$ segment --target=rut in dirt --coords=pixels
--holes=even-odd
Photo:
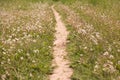
[[[50,80],[71,80],[70,78],[73,72],[73,71],[69,66],[70,63],[69,60],[65,59],[66,55],[67,57],[66,47],[67,37],[69,33],[66,28],[64,24],[63,22],[62,24],[61,18],[59,14],[54,8],[54,6],[51,7],[55,17],[56,21],[56,31],[55,36],[56,40],[54,41],[54,45],[55,45],[53,49],[54,50],[53,53],[54,58],[52,64],[55,68],[54,67],[53,74],[50,75]]]

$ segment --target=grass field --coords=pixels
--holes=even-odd
[[[119,9],[120,1],[118,0],[80,0],[82,1],[75,0],[77,1],[71,0],[67,0],[69,1],[63,1],[63,4],[59,3],[57,4],[56,9],[60,12],[63,17],[64,22],[65,22],[67,27],[70,32],[68,39],[69,41],[67,50],[69,53],[69,57],[72,63],[71,64],[72,69],[73,67],[74,73],[72,77],[72,80],[119,80],[120,78],[120,33],[120,26],[119,28],[120,22],[120,7]]]
[[[49,76],[52,72],[51,62],[53,58],[52,51],[53,53],[53,43],[54,39],[55,27],[56,22],[53,13],[51,9],[51,5],[55,5],[55,9],[60,13],[61,17],[67,28],[70,32],[68,38],[67,49],[68,53],[68,57],[71,62],[70,66],[74,72],[70,80],[120,80],[120,9],[119,4],[120,6],[120,0],[0,0],[0,80],[49,80]]]
[[[53,33],[55,32],[54,28],[55,26],[55,22],[52,11],[51,12],[50,5],[47,3],[43,3],[32,0],[11,0],[13,1],[7,0],[0,0],[0,77],[1,75],[0,80],[48,80],[48,76],[51,71],[52,49],[54,38]]]

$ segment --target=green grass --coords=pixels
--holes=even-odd
[[[120,8],[118,8],[119,4],[120,4],[118,0],[113,1],[111,0],[106,1],[104,0],[104,2],[97,0],[82,0],[73,3],[69,5],[69,2],[64,4],[58,3],[56,7],[57,9],[61,14],[64,21],[70,32],[68,39],[70,41],[67,45],[67,50],[69,53],[69,55],[68,55],[72,63],[71,64],[72,69],[73,67],[74,72],[72,78],[72,80],[111,80],[116,79],[114,80],[119,80],[120,74],[120,70],[119,68],[120,64],[118,63],[120,59],[119,54],[120,54],[119,50],[120,44],[119,45],[120,34],[119,23],[116,22],[119,21],[119,16],[120,18],[119,12]],[[105,17],[101,16],[104,15],[105,15]]]
[[[48,80],[48,76],[51,72],[52,68],[51,69],[52,53],[52,48],[54,39],[54,35],[55,29],[54,31],[55,22],[52,11],[51,11],[49,3],[42,3],[37,1],[39,0],[29,0],[31,1],[25,0],[11,0],[13,1],[5,0],[1,0],[0,3],[0,11],[1,9],[0,16],[0,79],[3,80]]]

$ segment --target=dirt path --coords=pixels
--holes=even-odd
[[[51,75],[50,76],[50,80],[70,80],[70,78],[73,72],[71,68],[69,68],[69,61],[66,59],[64,58],[67,56],[66,47],[67,36],[69,32],[67,31],[65,26],[62,22],[60,18],[60,16],[58,12],[54,9],[54,6],[52,6],[52,9],[57,23],[56,26],[56,31],[55,35],[56,39],[54,42],[54,46],[55,45],[53,49],[54,49],[53,55],[54,57],[53,62],[53,66],[56,68],[53,70],[53,74]]]

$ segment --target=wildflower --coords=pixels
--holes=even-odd
[[[28,53],[25,55],[30,56],[30,54]]]
[[[37,39],[39,36],[40,35],[37,35]]]
[[[116,70],[112,64],[106,63],[103,65],[103,71],[110,73],[114,73]]]
[[[99,32],[96,32],[95,34],[98,39],[102,40],[102,39]]]
[[[120,59],[118,62],[119,66],[120,64]]]
[[[109,55],[109,52],[105,51],[107,52],[103,52],[105,53],[102,55],[107,56]]]
[[[1,62],[1,65],[5,64],[3,63],[5,62]]]
[[[3,54],[6,54],[6,52],[3,52]]]
[[[112,55],[109,56],[110,59],[114,59],[114,56]]]
[[[39,50],[37,49],[32,51],[35,53],[39,53]]]
[[[116,50],[119,52],[120,52],[120,49]]]
[[[109,45],[108,51],[112,51],[112,49]]]
[[[10,62],[10,59],[8,59],[8,62]]]
[[[96,72],[99,68],[100,67],[96,64],[94,67],[94,72]]]
[[[94,68],[98,69],[100,67],[97,65],[96,64]]]
[[[93,51],[92,47],[91,49],[90,47],[90,51]]]
[[[94,35],[91,35],[90,38],[96,45],[98,44],[98,40],[96,39]]]
[[[88,47],[84,47],[85,51],[87,48]]]
[[[113,65],[113,62],[109,60],[107,60],[107,63]]]
[[[25,58],[21,57],[19,58],[22,60]]]
[[[2,75],[1,78],[2,80],[6,80],[7,76],[6,78],[6,74]]]
[[[50,48],[51,48],[51,46],[47,46]]]
[[[22,49],[18,49],[18,51],[19,53],[23,51]]]
[[[81,58],[83,55],[84,54],[80,54]]]
[[[31,62],[35,63],[37,61],[34,60]]]
[[[8,71],[5,71],[6,75],[10,76],[8,75],[10,75]]]
[[[82,33],[83,35],[87,34],[86,30],[82,29],[81,28],[78,32],[78,33]]]
[[[30,75],[31,78],[33,76],[31,72]]]
[[[34,40],[33,40],[34,43],[38,41]]]

